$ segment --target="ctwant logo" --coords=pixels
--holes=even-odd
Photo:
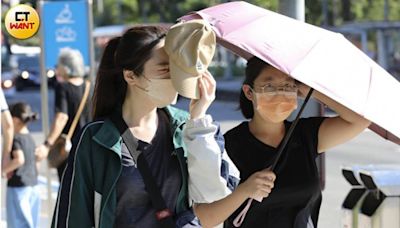
[[[26,39],[32,37],[38,30],[40,23],[38,14],[35,9],[28,5],[21,4],[11,8],[7,13],[5,19],[5,26],[9,34],[14,37],[18,39]]]

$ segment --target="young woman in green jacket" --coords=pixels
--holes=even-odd
[[[185,148],[183,140],[185,127],[197,127],[205,129],[203,136],[215,141],[217,129],[206,112],[215,97],[215,82],[210,74],[206,73],[199,79],[201,97],[197,100],[191,100],[190,113],[168,106],[176,101],[177,93],[170,80],[168,57],[163,48],[166,29],[154,26],[139,26],[127,30],[123,36],[111,40],[106,47],[99,67],[93,99],[94,121],[86,126],[75,140],[62,180],[51,227],[119,227],[161,227],[144,185],[143,178],[136,166],[136,162],[129,153],[117,129],[109,117],[118,111],[136,140],[142,145],[142,154],[146,159],[165,202],[172,215],[177,227],[212,227],[220,224],[249,197],[267,197],[271,190],[275,177],[273,173],[265,170],[255,173],[245,182],[237,187],[235,191],[221,199],[208,203],[193,202],[188,193],[188,170],[185,156],[186,152],[194,148]]]

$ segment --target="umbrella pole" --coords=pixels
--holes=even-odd
[[[314,90],[315,89],[311,88],[310,89],[306,97],[304,102],[301,107],[295,119],[292,123],[282,142],[279,147],[275,159],[270,167],[271,171],[275,169],[280,157],[281,157],[282,153],[290,138],[303,112],[305,107],[309,100]]]

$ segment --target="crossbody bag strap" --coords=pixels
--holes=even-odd
[[[146,190],[149,194],[153,206],[156,210],[155,217],[159,222],[162,228],[175,228],[175,223],[173,219],[173,213],[168,209],[164,200],[161,194],[160,188],[158,187],[154,177],[153,176],[150,168],[144,156],[141,156],[141,144],[136,141],[121,115],[115,114],[111,118],[112,122],[116,125],[127,148],[133,159],[137,161],[137,167],[141,174],[142,175]],[[138,148],[135,148],[135,145],[138,145]]]
[[[90,81],[86,80],[85,84],[85,88],[84,93],[77,111],[70,128],[68,132],[67,137],[69,139],[71,139],[76,127],[83,110],[87,100],[89,94],[90,88]]]

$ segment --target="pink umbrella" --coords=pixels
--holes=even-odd
[[[373,122],[371,129],[387,139],[400,144],[400,83],[392,76],[351,43],[342,35],[314,26],[244,2],[229,2],[204,9],[180,18],[184,21],[201,18],[210,23],[217,36],[217,42],[242,57],[246,59],[256,56],[284,72],[342,104]]]

